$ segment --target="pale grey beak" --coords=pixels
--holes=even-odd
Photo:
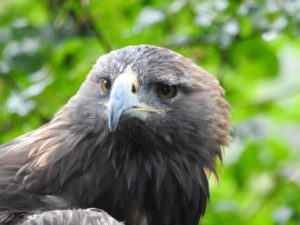
[[[126,110],[135,107],[137,107],[139,104],[136,93],[138,88],[138,83],[136,75],[132,72],[131,71],[129,72],[125,72],[125,73],[118,76],[115,80],[111,90],[110,97],[107,110],[108,120],[108,124],[110,131],[112,131],[116,130],[120,118],[122,113]]]

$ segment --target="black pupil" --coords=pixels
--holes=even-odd
[[[136,88],[133,84],[132,86],[132,92],[135,93],[136,93]]]
[[[103,81],[106,88],[109,89],[111,88],[111,83],[109,79],[104,79],[104,81]]]
[[[171,91],[171,87],[169,86],[162,86],[161,89],[161,93],[164,95],[169,95]]]

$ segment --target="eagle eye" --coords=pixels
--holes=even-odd
[[[176,96],[177,94],[177,86],[173,85],[159,84],[158,83],[157,90],[157,96],[161,99],[170,99]]]
[[[111,89],[111,80],[107,78],[102,78],[101,80],[100,87],[102,92],[105,93],[109,90]]]

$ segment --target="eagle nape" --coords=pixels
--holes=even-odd
[[[139,45],[126,47],[109,53],[100,57],[77,92],[54,116],[50,122],[35,130],[0,145],[0,224],[6,225],[33,224],[48,224],[52,225],[73,224],[98,224],[108,218],[105,224],[114,225],[121,221],[128,225],[196,225],[204,214],[209,196],[208,174],[217,172],[215,166],[217,159],[221,159],[223,148],[229,144],[230,118],[230,108],[224,97],[224,91],[215,78],[183,56],[168,49],[147,45]]]

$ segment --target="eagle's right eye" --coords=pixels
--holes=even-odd
[[[107,91],[111,89],[111,80],[107,78],[102,78],[100,82],[101,82],[100,86],[101,90],[103,93],[107,93]]]

